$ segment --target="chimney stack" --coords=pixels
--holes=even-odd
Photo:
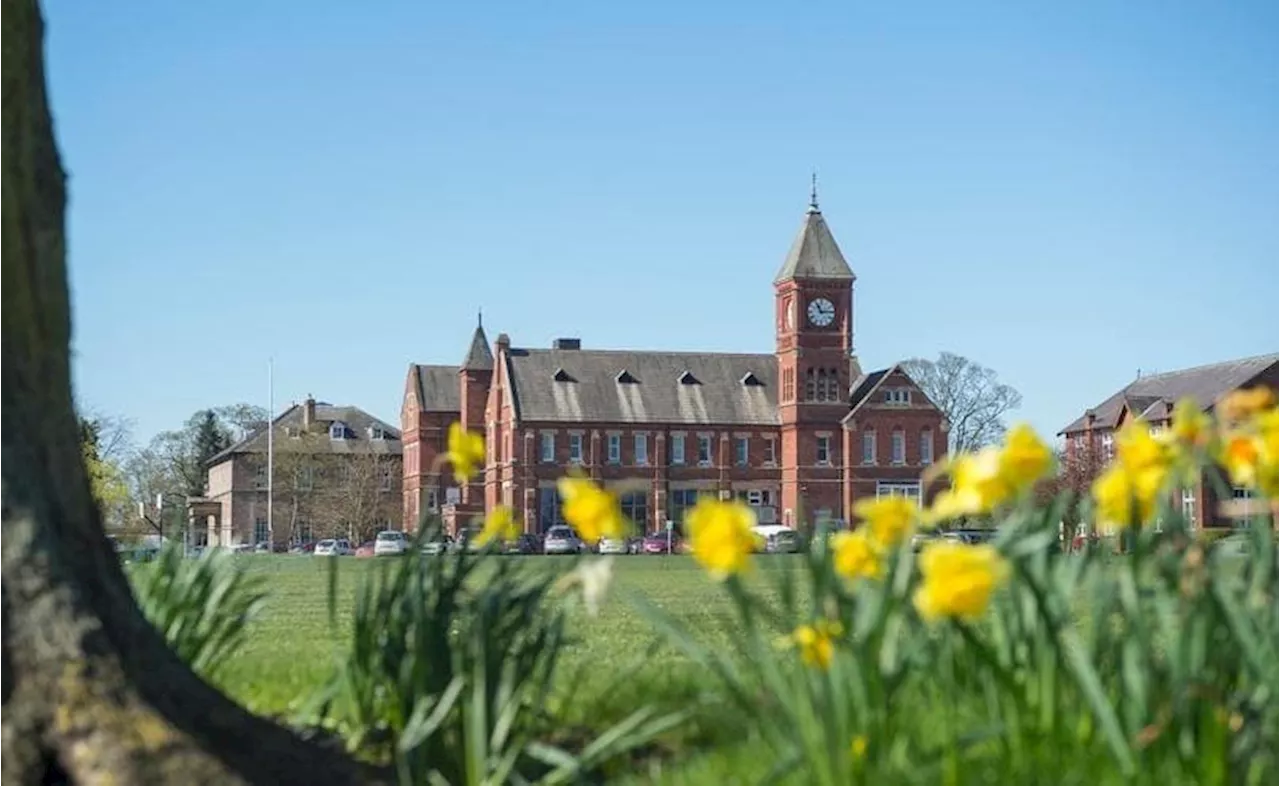
[[[316,419],[316,401],[312,395],[309,393],[303,405],[303,431],[310,431]]]

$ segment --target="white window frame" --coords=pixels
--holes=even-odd
[[[698,435],[697,439],[698,461],[698,465],[704,467],[713,465],[714,457],[713,444],[712,437],[708,435]]]
[[[918,504],[921,499],[921,483],[917,481],[876,481],[876,495],[877,499],[885,497],[905,497],[914,499]]]
[[[864,466],[875,466],[877,462],[877,453],[876,434],[875,430],[866,430],[862,432],[861,441],[861,464]]]
[[[905,432],[901,429],[896,429],[891,432],[891,466],[904,466],[906,463],[906,445]]]
[[[260,543],[266,543],[270,537],[269,524],[265,517],[255,519],[254,524],[253,540],[252,542],[255,546]]]
[[[388,464],[382,467],[380,482],[380,490],[385,491],[390,491],[393,486],[393,467]]]
[[[671,436],[670,463],[673,465],[684,465],[686,460],[686,454],[685,435],[681,434],[676,434]]]
[[[266,465],[263,464],[255,468],[254,485],[255,489],[260,490],[266,490],[269,484],[268,479],[268,470]]]
[[[385,440],[386,436],[385,430],[379,426],[371,426],[369,429],[370,439],[377,441]]]
[[[638,466],[643,466],[648,464],[648,439],[646,434],[636,434],[634,437],[634,463]]]
[[[314,489],[314,484],[315,478],[314,467],[307,465],[298,468],[295,475],[294,482],[295,489],[301,491],[310,491]]]
[[[765,439],[765,466],[771,466],[776,465],[777,461],[776,438],[770,437]]]
[[[334,421],[329,428],[329,436],[332,441],[345,441],[346,437],[346,424],[341,421]]]
[[[1193,528],[1196,522],[1196,493],[1194,487],[1185,487],[1181,489],[1181,509],[1185,522]]]
[[[426,511],[435,513],[439,510],[439,501],[438,490],[434,488],[425,489],[425,498],[424,502]]]
[[[607,461],[611,464],[621,464],[621,434],[609,434],[607,437]]]
[[[824,435],[816,437],[815,450],[815,464],[818,466],[832,466],[831,453],[831,437]]]
[[[738,437],[735,441],[735,464],[740,467],[744,467],[749,466],[750,460],[750,439],[747,437]]]
[[[555,463],[556,439],[556,434],[549,432],[543,432],[541,435],[540,452],[540,463],[549,464]]]
[[[923,465],[932,465],[934,458],[934,450],[933,433],[931,429],[924,429],[920,435],[920,463]]]
[[[1109,432],[1102,435],[1101,440],[1101,445],[1105,460],[1110,461],[1114,455],[1114,436]]]
[[[884,403],[893,406],[908,406],[911,402],[911,390],[908,388],[885,388]]]
[[[569,462],[575,464],[580,464],[584,463],[583,456],[583,434],[571,433],[569,436]]]

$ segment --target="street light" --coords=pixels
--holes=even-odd
[[[157,531],[162,543],[164,542],[164,521],[163,517],[166,497],[177,497],[182,503],[176,508],[181,512],[185,506],[186,496],[170,492],[156,492],[154,506],[155,521],[148,516],[147,504],[143,502],[138,502],[138,509],[140,518]],[[183,533],[183,541],[184,555],[189,551],[190,527],[183,527],[180,520],[179,526]]]

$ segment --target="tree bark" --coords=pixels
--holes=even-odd
[[[71,324],[65,261],[65,181],[54,139],[45,88],[42,18],[36,0],[3,0],[3,150],[3,267],[0,308],[2,359],[0,426],[3,550],[0,604],[2,611],[2,765],[0,771],[5,785],[68,782],[87,784],[346,783],[377,781],[377,773],[332,750],[305,742],[284,728],[251,715],[198,678],[171,651],[138,610],[116,556],[105,537],[83,463],[71,397],[69,351]]]

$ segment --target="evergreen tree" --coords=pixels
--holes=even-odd
[[[206,466],[208,461],[231,445],[231,434],[212,409],[198,413],[195,417],[191,459],[195,470],[194,477],[199,479],[198,484],[194,482],[188,492],[195,497],[205,493]]]

